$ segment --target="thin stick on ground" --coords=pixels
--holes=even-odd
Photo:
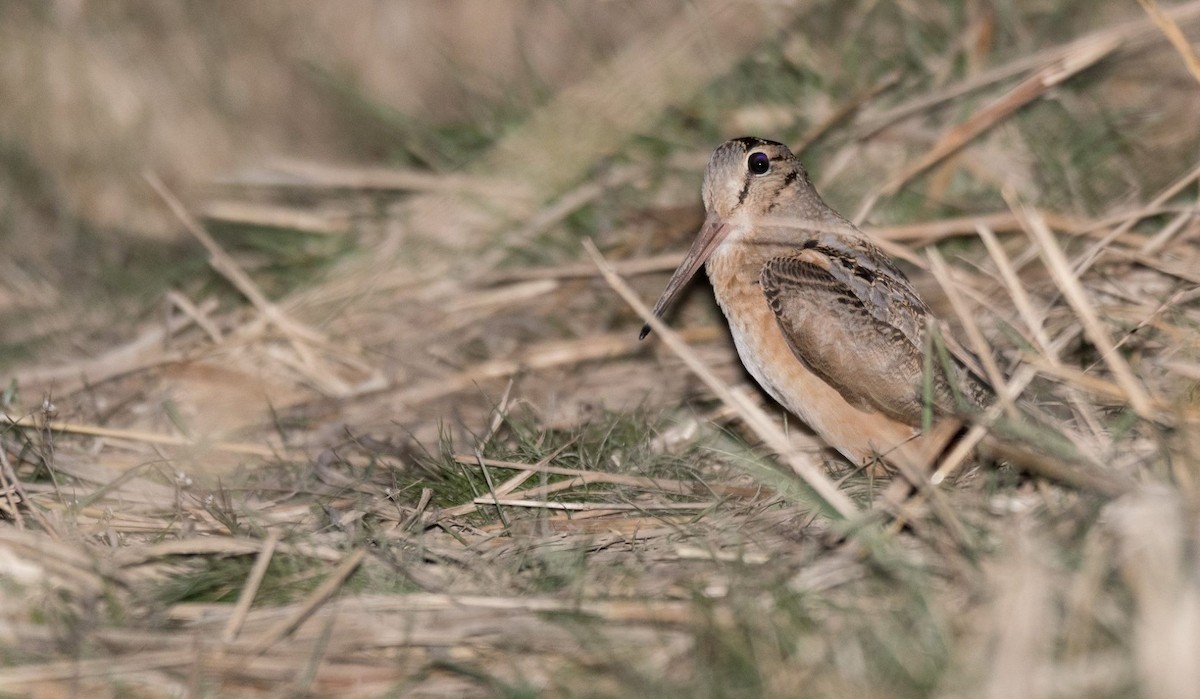
[[[492,467],[517,470],[525,472],[542,473],[580,477],[593,482],[600,482],[649,490],[656,490],[677,494],[695,494],[697,490],[695,484],[680,480],[638,476],[547,465],[550,459],[544,459],[535,464],[524,463],[484,458],[482,462]],[[725,483],[706,483],[702,487],[717,494],[744,497],[751,496],[757,489]],[[479,462],[474,455],[456,454],[451,457],[458,463],[466,465],[475,465]]]
[[[200,556],[209,555],[221,557],[255,554],[261,552],[264,546],[264,540],[219,535],[167,540],[145,545],[125,547],[118,550],[112,556],[113,563],[119,567],[141,566],[170,556]],[[342,552],[330,546],[300,542],[296,543],[276,544],[276,549],[288,555],[306,557],[328,563],[340,560],[343,556]]]
[[[207,334],[214,345],[220,344],[224,338],[220,329],[207,314],[217,306],[212,300],[207,304],[208,310],[195,304],[185,295],[179,291],[172,289],[167,291],[166,296],[167,302],[180,310],[193,322]]]
[[[1178,52],[1192,76],[1200,83],[1200,60],[1190,42],[1174,19],[1162,11],[1156,0],[1138,0],[1139,4],[1144,8],[1154,22]]]
[[[716,376],[684,341],[667,325],[654,315],[635,293],[615,272],[590,239],[585,239],[582,243],[608,284],[620,295],[697,377],[701,379],[717,397],[736,411],[747,425],[799,475],[833,511],[845,519],[852,519],[859,514],[858,508],[818,467],[803,458],[792,449],[787,437],[763,410],[756,405],[743,393],[735,392]]]
[[[47,421],[35,420],[29,422],[6,415],[0,415],[0,425],[6,425],[22,429],[47,430],[51,432],[60,432],[168,446],[201,447],[227,453],[268,458],[280,455],[282,450],[260,445],[225,442],[206,442],[193,440],[184,436],[162,434],[137,430],[112,428],[59,421]]]
[[[325,581],[315,590],[287,617],[266,631],[253,645],[249,655],[260,655],[294,631],[322,605],[331,598],[360,564],[366,555],[366,549],[360,548],[347,555]]]
[[[1036,312],[1031,299],[1012,264],[1010,259],[991,228],[980,223],[976,228],[978,236],[984,243],[989,255],[995,264],[1006,289],[1016,309],[1026,324],[1040,351],[1051,362],[1057,364],[1059,360],[1055,353],[1050,352],[1050,340],[1044,328],[1044,315]]]
[[[226,625],[222,635],[222,642],[229,644],[235,640],[243,625],[269,565],[281,536],[278,530],[270,529],[268,533],[236,605]]]
[[[865,230],[874,239],[884,239],[894,242],[910,241],[915,244],[930,244],[944,239],[968,235],[982,225],[993,231],[1006,232],[1018,232],[1022,230],[1021,220],[1012,211],[1000,211],[994,213],[942,218],[905,224],[881,225],[868,226]],[[1041,210],[1047,221],[1057,230],[1079,234],[1085,233],[1091,228],[1088,222],[1048,210]],[[676,267],[682,256],[678,255],[676,259]]]
[[[646,511],[692,510],[709,510],[716,506],[716,502],[682,503],[669,502],[632,504],[626,503],[583,502],[563,502],[509,498],[491,498],[485,495],[474,499],[475,504],[482,504],[513,507],[521,507],[552,510],[575,511]]]
[[[72,680],[77,688],[80,679],[98,677],[114,677],[151,670],[185,666],[196,663],[196,652],[192,649],[182,651],[172,650],[157,652],[140,652],[129,656],[60,660],[36,664],[18,665],[0,670],[0,689],[5,691],[33,684]],[[23,695],[33,697],[33,693]]]

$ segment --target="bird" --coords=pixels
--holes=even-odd
[[[660,319],[703,265],[728,323],[738,355],[748,372],[769,396],[808,425],[821,439],[855,465],[876,473],[927,467],[962,428],[964,415],[989,403],[991,392],[972,355],[954,342],[905,274],[864,232],[824,202],[799,159],[782,143],[751,136],[726,141],[712,153],[703,178],[702,195],[706,216],[701,229],[652,310]]]

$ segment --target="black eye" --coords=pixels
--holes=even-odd
[[[770,169],[771,165],[769,157],[764,152],[754,152],[749,157],[747,162],[749,170],[756,175],[761,175],[767,173]]]

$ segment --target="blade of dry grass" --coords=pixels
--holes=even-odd
[[[0,689],[16,690],[40,683],[103,676],[118,676],[151,670],[186,666],[195,662],[196,658],[195,650],[143,651],[132,657],[106,657],[90,659],[72,659],[36,664],[29,664],[7,668],[0,668]]]
[[[704,482],[703,486],[691,482],[669,479],[637,476],[546,465],[549,459],[533,464],[484,458],[483,463],[489,466],[531,472],[580,477],[588,482],[612,484],[683,495],[696,494],[702,491],[709,491],[723,495],[745,497],[753,495],[758,490],[729,484]],[[453,455],[456,462],[465,465],[474,465],[478,462],[475,457],[470,455]]]
[[[1187,69],[1196,80],[1200,83],[1200,60],[1188,38],[1184,35],[1177,22],[1160,8],[1156,0],[1138,0],[1139,3],[1181,56]]]
[[[1193,285],[1200,284],[1200,270],[1194,262],[1175,260],[1143,254],[1135,251],[1117,250],[1110,250],[1111,254],[1120,259],[1126,259],[1134,262],[1144,267],[1178,279]]]
[[[277,187],[293,189],[342,189],[361,192],[394,191],[461,193],[498,198],[519,195],[519,189],[510,182],[484,175],[473,175],[357,165],[342,166],[323,162],[312,162],[289,158],[275,160],[262,169],[244,171],[215,179],[214,184],[243,187]]]
[[[506,310],[515,304],[549,294],[558,289],[559,285],[555,279],[538,279],[509,284],[477,291],[470,291],[449,299],[443,304],[444,312],[447,316],[466,316],[466,319],[456,319],[453,325],[464,325],[472,321],[476,315],[469,312],[478,311],[482,314],[489,314],[498,310]]]
[[[1044,314],[1039,314],[1034,310],[1032,301],[1010,260],[991,228],[980,223],[976,229],[978,235],[983,242],[1000,275],[1006,290],[1042,354],[1053,364],[1059,361],[1056,355],[1049,352],[1050,342],[1044,326]]]
[[[644,176],[647,168],[636,166],[615,167],[563,194],[554,201],[529,217],[521,226],[505,235],[505,249],[518,249],[562,222],[571,214],[615,189]],[[498,250],[496,254],[502,254],[504,250]]]
[[[225,536],[205,536],[164,541],[156,543],[123,547],[113,554],[113,563],[119,567],[127,567],[147,564],[172,556],[198,556],[207,555],[222,556],[260,554],[265,542],[253,539]],[[284,544],[276,543],[276,549],[290,555],[302,556],[328,562],[339,561],[343,556],[342,552],[329,546],[308,543]]]
[[[949,238],[969,235],[976,231],[978,226],[985,226],[994,231],[1007,232],[1017,232],[1022,230],[1021,223],[1018,217],[1009,210],[996,213],[947,218],[901,225],[869,227],[865,229],[873,237],[897,242],[910,241],[920,244],[929,244]],[[1049,211],[1041,211],[1046,219],[1055,229],[1070,232],[1082,232],[1086,227],[1084,223],[1073,218]]]
[[[272,557],[281,538],[281,534],[277,530],[271,529],[268,533],[257,556],[253,567],[239,596],[238,601],[221,635],[222,642],[228,644],[235,641],[249,612],[260,585],[265,576]]]
[[[508,495],[512,491],[538,472],[549,473],[548,469],[555,469],[546,465],[571,445],[569,441],[534,464],[512,463],[511,467],[519,469],[519,473],[503,483],[493,494]],[[427,527],[434,522],[471,513],[478,510],[478,503],[471,502],[449,507],[432,514],[424,523]],[[475,455],[457,455],[453,457],[457,463],[466,466],[475,466],[485,470],[489,466],[508,468],[510,463],[482,457],[477,450]]]
[[[1189,223],[1194,220],[1198,212],[1197,208],[1193,207],[1179,213],[1143,245],[1139,252],[1145,255],[1156,255]]]
[[[1128,402],[1127,392],[1118,384],[1087,373],[1083,370],[1071,367],[1061,363],[1052,364],[1042,356],[1023,355],[1024,360],[1047,377],[1064,382],[1097,398],[1116,403]],[[1151,401],[1150,408],[1155,418],[1165,420],[1167,416],[1162,403],[1158,401]]]
[[[689,503],[654,502],[640,503],[568,502],[506,498],[492,498],[488,496],[481,496],[472,501],[476,504],[481,504],[568,511],[640,511],[709,510],[717,507],[717,502]]]
[[[485,482],[492,499],[492,503],[487,503],[484,497],[485,504],[494,504],[496,507],[496,512],[504,528],[507,529],[510,525],[506,515],[501,507],[491,475],[490,471],[486,465],[482,463],[483,456],[481,451],[477,448],[475,452],[477,463],[484,477]],[[477,497],[471,504],[479,504],[480,498]]]
[[[587,262],[581,262],[549,267],[532,267],[500,270],[490,274],[481,280],[481,284],[497,284],[509,282],[544,279],[555,279],[588,278],[595,277],[597,273],[594,264]],[[627,276],[664,272],[669,272],[678,266],[684,255],[678,252],[671,252],[652,256],[616,261],[612,263],[618,273]]]
[[[542,499],[551,494],[588,485],[590,480],[581,476],[522,490],[516,490],[517,485],[507,489],[497,488],[493,494],[477,497],[472,500],[472,504],[495,504],[497,499],[503,497],[507,499],[526,500]],[[513,479],[514,481],[522,477],[531,477],[535,472],[524,472]],[[502,518],[500,523],[506,527],[509,526],[506,519]]]
[[[283,456],[291,451],[286,448],[277,449],[263,445],[222,442],[210,442],[196,441],[183,436],[159,434],[138,430],[123,429],[73,423],[54,420],[46,421],[39,417],[17,418],[0,414],[0,424],[22,429],[67,433],[167,446],[198,447],[234,454],[272,458]]]
[[[210,299],[202,306],[195,305],[186,295],[172,288],[166,294],[165,298],[167,303],[183,312],[183,314],[205,332],[214,345],[221,343],[223,338],[221,330],[208,315],[217,307],[216,299]]]
[[[293,231],[313,235],[334,236],[347,235],[350,231],[350,222],[348,214],[334,215],[327,213],[317,213],[293,207],[231,200],[227,201],[208,201],[199,212],[202,217],[209,220],[224,223],[277,229],[280,233]]]
[[[1118,349],[1122,346],[1139,332],[1146,328],[1157,327],[1162,327],[1159,322],[1169,309],[1189,305],[1200,298],[1200,286],[1178,290],[1167,299],[1158,304],[1150,314],[1139,319],[1136,325],[1125,333],[1115,345]],[[1180,331],[1181,336],[1187,331]]]

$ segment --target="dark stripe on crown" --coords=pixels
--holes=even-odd
[[[743,144],[748,149],[763,146],[774,146],[787,147],[783,144],[778,142],[750,136],[733,139],[735,141]]]

